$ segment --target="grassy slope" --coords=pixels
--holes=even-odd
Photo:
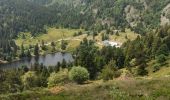
[[[72,37],[74,33],[80,31],[79,29],[75,30],[77,29],[63,29],[49,28],[47,34],[44,34],[33,38],[29,33],[21,33],[19,36],[17,40],[16,38],[16,44],[20,46],[22,43],[27,46],[31,44],[33,45],[37,43],[41,43],[42,40],[45,40],[43,41],[50,43],[48,42],[56,41],[63,38]],[[22,39],[22,35],[21,34],[25,34],[26,35],[26,39]]]
[[[161,66],[159,71],[158,71],[154,73],[153,71],[153,67],[156,62],[154,61],[150,61],[148,65],[150,66],[147,68],[149,72],[149,77],[165,77],[170,76],[170,57],[168,57],[167,62],[166,60],[165,65]]]
[[[30,33],[20,33],[20,34],[16,40],[15,40],[17,45],[20,46],[21,46],[22,42],[25,46],[34,45],[37,43],[41,44],[41,42],[43,39],[46,44],[50,44],[52,41],[57,43],[57,44],[56,48],[60,48],[60,41],[58,40],[64,39],[68,39],[67,42],[68,42],[67,51],[72,51],[81,43],[79,42],[83,40],[83,38],[87,37],[88,39],[92,39],[92,35],[88,36],[86,34],[74,37],[73,38],[74,33],[81,31],[79,30],[83,31],[85,30],[79,29],[63,29],[49,28],[47,32],[47,34],[40,35],[36,37],[32,37]],[[121,32],[120,31],[119,36],[113,35],[108,36],[110,37],[110,41],[115,41],[119,43],[123,43],[127,41],[128,40],[124,37],[126,36],[129,38],[127,39],[134,40],[137,36],[138,35],[128,29],[127,28],[125,33]],[[97,44],[101,44],[102,40],[101,42],[101,35],[99,32],[99,35],[95,37],[95,41],[96,39],[97,41],[96,45],[100,47],[102,47],[103,46]],[[25,35],[25,39],[23,39],[23,34]]]
[[[119,36],[114,35],[110,36],[110,39],[114,41],[116,41],[122,43],[126,42],[128,38],[129,39],[132,40],[137,39],[135,38],[139,35],[135,33],[129,29],[126,29],[126,30],[125,34],[124,32],[120,32],[119,35]],[[125,38],[127,35],[127,39]]]
[[[74,83],[65,84],[63,90],[55,94],[50,93],[47,89],[37,89],[30,91],[25,92],[11,95],[9,95],[3,98],[4,100],[31,100],[36,98],[39,100],[169,100],[170,98],[170,77],[166,78],[150,79],[139,79],[119,80],[114,80],[106,82],[101,81],[103,80],[95,81],[90,82],[92,83],[82,85],[72,84]],[[4,98],[10,97],[12,98],[6,99]],[[57,88],[59,87],[54,87]]]
[[[133,40],[137,38],[136,37],[139,35],[135,33],[129,29],[126,29],[126,32],[121,32],[120,31],[119,36],[115,35],[109,35],[109,40],[111,41],[115,41],[119,43],[123,43],[127,41],[127,39]],[[101,42],[102,37],[101,34],[101,32],[99,35],[95,37],[96,40],[100,42]],[[127,38],[124,37],[128,36],[127,37]]]
[[[50,53],[52,51],[51,42],[55,42],[56,44],[56,50],[60,50],[61,46],[61,39],[66,39],[66,40],[68,43],[67,49],[65,50],[70,51],[72,51],[79,45],[81,40],[85,37],[84,35],[75,37],[73,37],[73,35],[81,30],[82,32],[85,30],[79,29],[63,29],[49,28],[47,32],[47,34],[42,34],[36,37],[32,37],[30,33],[20,33],[18,37],[15,41],[18,46],[21,46],[22,42],[26,48],[27,47],[30,45],[35,45],[36,43],[41,44],[42,40],[44,40],[45,44],[49,45],[47,46],[48,50],[46,51],[41,50],[41,52],[39,53],[43,54]],[[25,35],[25,39],[23,39],[23,34]]]

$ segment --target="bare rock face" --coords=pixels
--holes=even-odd
[[[163,10],[161,15],[161,19],[159,20],[161,20],[161,24],[160,25],[162,26],[168,24],[170,24],[170,4],[168,4]]]
[[[145,0],[139,0],[137,1],[143,3],[145,10],[149,9],[147,4]]]
[[[136,25],[137,23],[140,19],[140,11],[132,6],[130,5],[129,5],[125,7],[125,13],[127,22],[129,23],[131,27],[137,26]]]

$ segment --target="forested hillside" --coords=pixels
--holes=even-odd
[[[159,26],[161,21],[161,16],[163,11],[166,7],[170,1],[168,0],[161,1],[159,0],[150,0],[152,1],[138,0],[96,0],[92,1],[88,0],[1,0],[0,2],[1,10],[0,8],[1,18],[1,34],[6,37],[10,36],[11,37],[15,36],[19,32],[31,31],[34,35],[42,32],[45,33],[44,26],[46,25],[50,26],[51,25],[56,25],[65,27],[78,28],[80,27],[97,31],[101,30],[107,26],[113,26],[120,29],[127,27],[131,27],[132,29],[136,29],[137,33],[141,33],[138,28],[147,28],[145,29],[155,28]],[[168,18],[169,18],[169,12],[167,11],[162,14]]]

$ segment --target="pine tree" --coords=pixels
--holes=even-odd
[[[63,39],[61,42],[61,49],[64,50],[65,50],[67,46],[67,41],[66,43]]]
[[[37,43],[34,48],[34,54],[35,56],[39,56],[39,45]]]
[[[29,49],[27,51],[27,57],[31,58],[29,57],[31,57],[31,53]]]
[[[21,46],[21,52],[20,57],[25,57],[25,51],[23,43]]]
[[[65,59],[63,59],[62,62],[61,66],[62,68],[66,68],[67,67],[67,63]]]

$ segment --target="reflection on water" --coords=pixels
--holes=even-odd
[[[52,54],[48,54],[44,56],[40,56],[37,58],[38,57],[33,57],[30,59],[26,58],[28,59],[25,59],[18,61],[5,64],[0,64],[0,68],[2,69],[7,68],[17,68],[23,66],[23,65],[29,67],[35,63],[38,62],[39,64],[43,64],[45,66],[53,66],[57,65],[58,62],[62,63],[63,59],[68,63],[73,62],[74,60],[71,54],[69,53],[64,53],[64,54],[59,52],[59,53]]]

